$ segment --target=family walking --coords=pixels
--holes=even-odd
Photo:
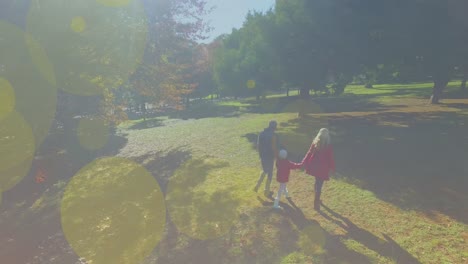
[[[321,202],[320,198],[324,181],[329,180],[330,172],[335,172],[335,166],[332,146],[330,141],[330,137],[328,129],[322,128],[315,137],[309,149],[301,163],[294,163],[287,159],[287,152],[284,148],[279,150],[279,142],[275,132],[277,125],[277,121],[270,121],[269,126],[262,131],[258,137],[257,146],[262,166],[262,171],[260,176],[254,189],[257,192],[264,180],[265,176],[267,176],[264,192],[265,196],[271,196],[272,192],[270,190],[274,166],[276,160],[277,175],[276,176],[277,181],[280,185],[277,195],[274,202],[274,208],[280,209],[279,202],[282,195],[289,199],[289,193],[287,189],[287,183],[289,180],[290,170],[295,169],[304,168],[307,174],[315,177],[315,189],[314,209],[319,211]]]

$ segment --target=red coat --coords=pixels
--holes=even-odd
[[[280,183],[285,183],[289,181],[290,170],[295,169],[302,167],[302,164],[292,162],[286,159],[279,159],[276,161],[277,173],[277,181]]]
[[[333,149],[331,145],[328,146],[318,151],[315,150],[315,146],[316,145],[312,144],[302,162],[304,167],[307,174],[311,175],[323,180],[329,180],[329,172],[335,170],[335,164],[333,154]]]

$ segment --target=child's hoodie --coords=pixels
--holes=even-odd
[[[299,168],[303,165],[300,163],[296,163],[292,162],[287,159],[281,159],[281,158],[276,161],[277,173],[277,181],[280,183],[287,183],[289,180],[290,170]]]

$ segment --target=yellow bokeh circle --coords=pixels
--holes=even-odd
[[[81,16],[77,16],[72,19],[70,27],[74,32],[79,33],[83,32],[86,28],[86,23],[85,19]]]
[[[77,95],[90,96],[102,94],[105,89],[118,87],[126,82],[129,76],[135,72],[136,68],[140,65],[146,45],[146,38],[148,29],[144,7],[141,1],[130,1],[127,5],[123,1],[85,0],[76,1],[60,0],[32,0],[31,6],[27,16],[26,29],[42,44],[55,67],[58,86],[65,91]],[[119,5],[119,8],[112,8],[102,3]]]
[[[97,2],[98,3],[106,6],[113,7],[120,7],[129,5],[132,0],[96,0]]]
[[[8,85],[13,89],[15,101],[14,108],[24,119],[29,125],[33,132],[36,146],[39,146],[47,135],[55,115],[57,98],[54,70],[43,49],[36,40],[16,26],[5,22],[0,22],[0,79],[8,81]],[[6,107],[3,104],[4,98],[2,98],[2,107]],[[4,88],[6,82],[2,81]]]
[[[109,138],[110,128],[108,124],[103,120],[99,118],[84,118],[79,121],[77,133],[80,145],[86,149],[91,150],[97,150],[102,148],[107,142]]]
[[[61,222],[66,239],[77,254],[89,263],[97,264],[118,263],[139,264],[148,256],[161,240],[164,231],[166,218],[166,211],[163,194],[156,180],[144,167],[132,161],[121,158],[112,157],[99,159],[82,168],[72,179],[66,187],[61,204]]]
[[[256,87],[256,83],[255,80],[248,80],[247,83],[247,87],[250,89],[254,89]]]
[[[0,77],[0,121],[3,119],[13,111],[15,107],[15,96],[14,91],[9,81]]]
[[[235,186],[229,185],[229,179],[234,173],[227,170],[232,170],[227,162],[220,160],[208,158],[209,159],[193,159],[188,161],[179,168],[170,179],[168,185],[166,198],[168,210],[172,221],[176,226],[179,231],[195,239],[203,240],[216,238],[226,234],[239,219],[238,209],[243,202],[235,194]],[[218,186],[216,189],[211,186]]]
[[[56,78],[55,74],[54,67],[48,57],[44,49],[31,34],[26,33],[25,38],[28,50],[32,60],[35,65],[44,78],[54,87],[56,86]]]
[[[5,191],[11,188],[19,182],[27,173],[31,164],[32,159],[34,155],[35,149],[34,135],[30,127],[20,113],[16,112],[13,112],[0,122],[0,190]]]

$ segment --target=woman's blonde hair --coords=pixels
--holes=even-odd
[[[314,144],[317,150],[319,150],[327,146],[331,143],[329,132],[330,131],[326,128],[321,128],[318,133],[314,140],[313,139],[313,144]]]

